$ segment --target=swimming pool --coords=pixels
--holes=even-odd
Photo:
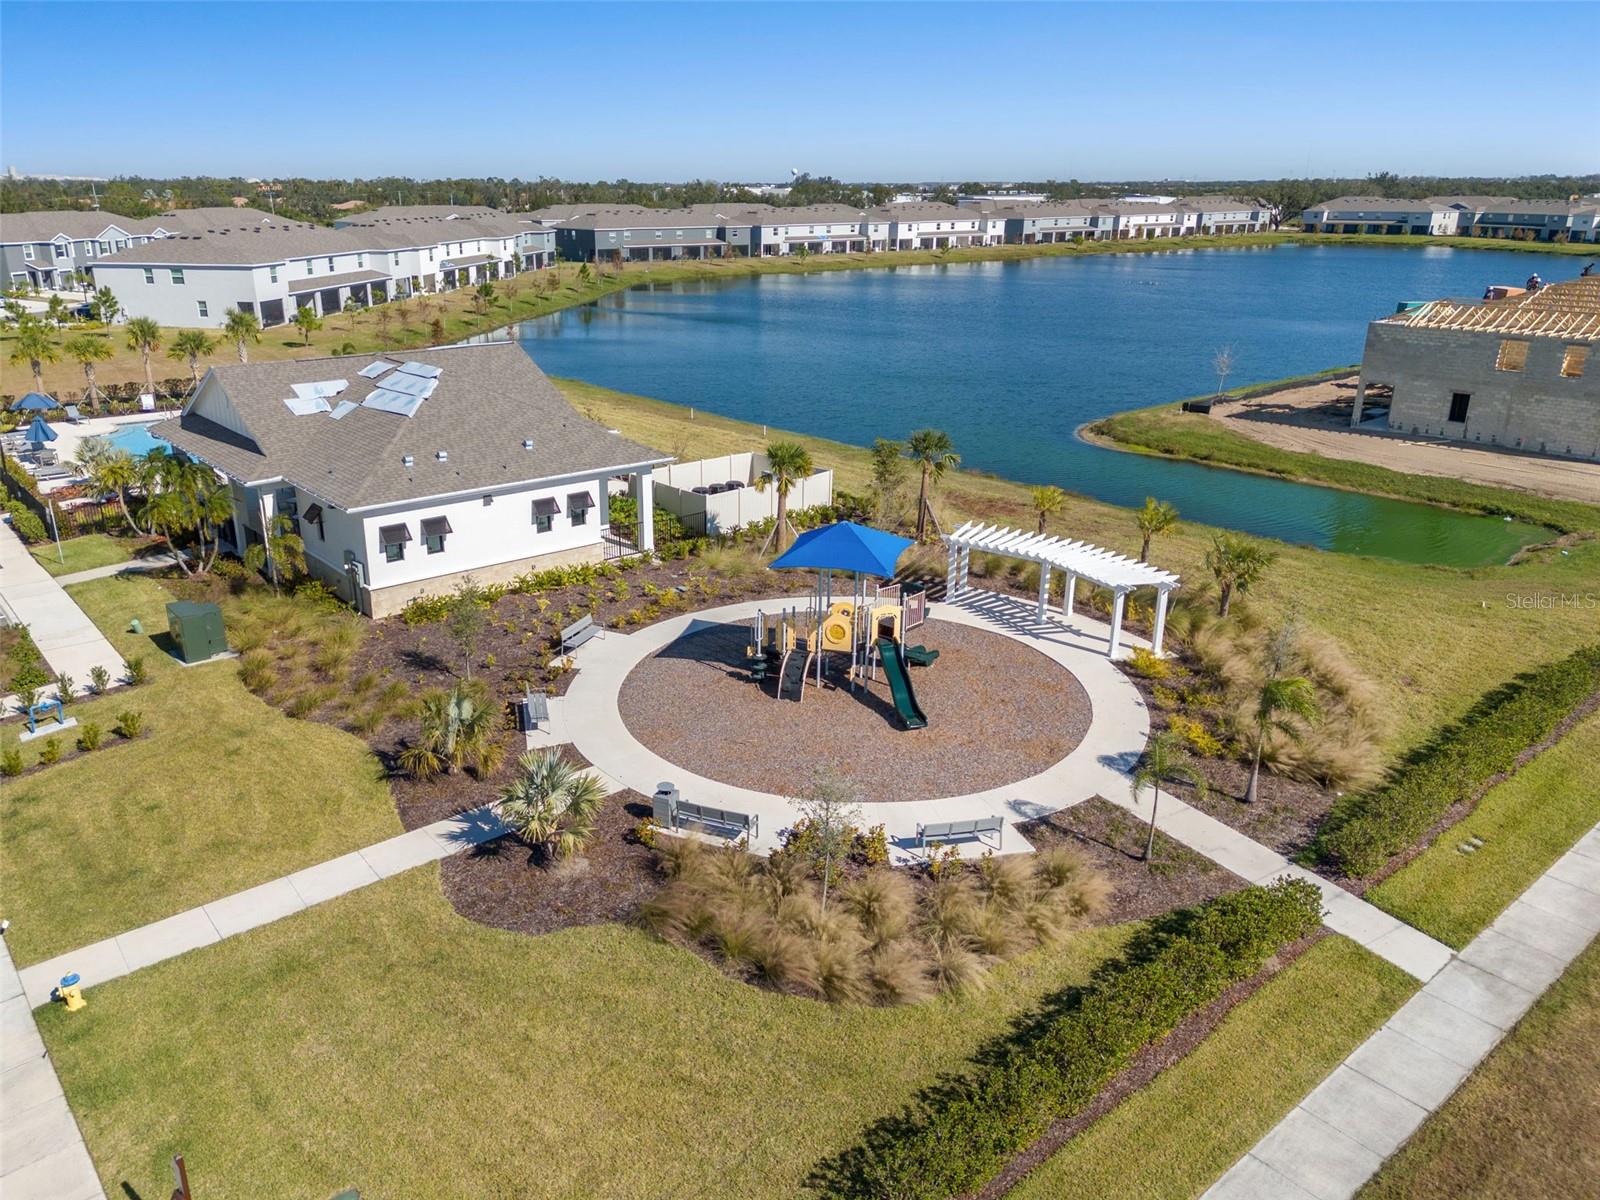
[[[150,433],[148,424],[130,424],[119,428],[107,436],[107,440],[114,447],[135,457],[141,457],[153,450],[166,451],[169,444],[155,437]]]

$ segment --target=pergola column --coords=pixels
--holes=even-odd
[[[945,594],[947,600],[952,600],[956,597],[957,576],[960,552],[956,544],[952,543],[948,547],[946,585]]]
[[[1361,379],[1358,383],[1353,404],[1351,423],[1352,428],[1359,426],[1362,415],[1366,387],[1365,380]]]
[[[1048,596],[1051,573],[1051,566],[1047,563],[1040,563],[1040,578],[1037,609],[1038,618],[1043,619],[1046,615],[1048,604]]]
[[[1125,592],[1121,589],[1115,590],[1111,619],[1111,632],[1108,652],[1110,657],[1115,658],[1121,647],[1122,622],[1125,603]]]
[[[1070,621],[1073,615],[1075,599],[1075,589],[1078,575],[1069,572],[1066,577],[1062,610],[1063,616]]]
[[[970,562],[970,547],[963,547],[960,552],[960,557],[958,573],[957,590],[958,595],[964,594],[968,589]]]
[[[633,490],[637,511],[636,534],[637,547],[642,552],[654,551],[653,510],[653,474],[651,469],[647,468],[633,474]]]
[[[1166,588],[1159,588],[1157,594],[1152,642],[1153,653],[1158,656],[1162,655],[1166,620],[1170,589]]]

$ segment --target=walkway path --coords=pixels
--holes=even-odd
[[[17,621],[28,626],[34,641],[54,673],[69,675],[81,689],[86,685],[93,667],[102,666],[116,679],[124,670],[123,658],[50,574],[31,555],[10,525],[0,522],[0,600]]]
[[[1203,1200],[1349,1200],[1445,1101],[1600,931],[1600,828],[1598,824],[1432,979],[1203,1195]]]
[[[73,585],[126,573],[138,573],[162,570],[176,564],[177,560],[173,553],[163,552],[54,577],[57,583],[63,586]]]
[[[507,831],[492,808],[484,807],[441,820],[292,874],[32,965],[20,971],[21,988],[29,1007],[44,1005],[62,976],[76,971],[86,988],[291,915],[332,898],[503,835]]]
[[[0,1195],[7,1200],[106,1200],[99,1179],[36,1026],[29,1003],[5,945],[0,938]]]

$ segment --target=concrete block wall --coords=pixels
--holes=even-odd
[[[1418,328],[1375,321],[1369,328],[1361,376],[1363,385],[1389,384],[1395,390],[1388,423],[1391,430],[1583,459],[1600,459],[1600,342],[1581,343],[1559,338],[1510,338],[1530,343],[1526,363],[1521,371],[1498,370],[1496,363],[1505,333]],[[1589,358],[1582,376],[1568,379],[1560,374],[1564,353],[1569,344],[1588,344]],[[1448,421],[1453,392],[1471,395],[1465,423]]]

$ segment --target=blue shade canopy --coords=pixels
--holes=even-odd
[[[37,444],[56,440],[58,435],[42,416],[36,416],[28,428],[27,441]]]
[[[10,411],[46,411],[59,407],[58,402],[46,395],[36,392],[29,392],[13,403]]]
[[[841,522],[814,529],[800,535],[788,550],[769,565],[775,569],[840,570],[881,577],[892,577],[899,557],[912,543],[910,539],[850,522]]]

